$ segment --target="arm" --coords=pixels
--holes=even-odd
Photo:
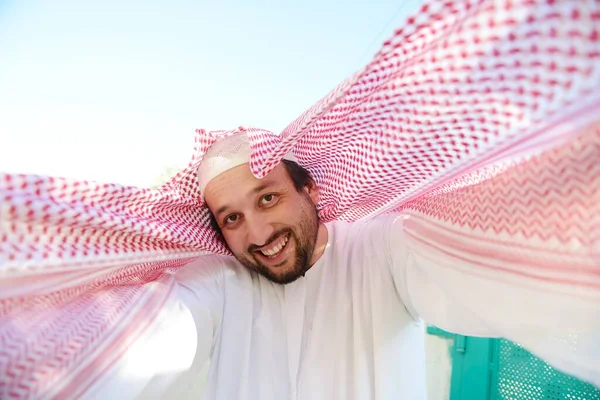
[[[149,369],[152,373],[137,398],[193,398],[202,397],[202,385],[197,384],[204,376],[216,334],[221,323],[223,306],[222,283],[222,266],[218,257],[206,256],[199,258],[177,271],[174,277],[175,281],[174,296],[172,303],[164,313],[159,327],[154,330],[155,336],[145,341],[144,348],[136,352],[138,358],[135,369],[139,375],[139,370]],[[151,353],[151,360],[146,356]]]
[[[499,334],[489,324],[485,315],[481,315],[470,307],[478,302],[491,300],[486,293],[481,292],[471,276],[456,269],[446,261],[436,262],[427,255],[415,250],[418,244],[409,241],[404,228],[405,216],[394,215],[383,218],[385,233],[384,242],[386,246],[393,277],[397,290],[408,310],[415,319],[422,319],[430,325],[434,325],[447,331],[464,335],[495,337]]]

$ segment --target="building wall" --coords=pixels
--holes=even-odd
[[[427,334],[425,342],[426,354],[427,381],[428,391],[428,400],[449,400],[452,366],[452,362],[450,352],[453,343],[452,339]]]

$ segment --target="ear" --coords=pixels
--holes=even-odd
[[[311,199],[315,206],[319,203],[320,197],[320,192],[316,184],[313,180],[310,180],[309,182],[304,188],[305,191]]]

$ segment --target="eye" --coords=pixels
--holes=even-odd
[[[259,201],[261,206],[268,206],[275,203],[277,196],[274,194],[267,194],[263,196],[262,196]]]
[[[228,215],[223,221],[223,224],[226,225],[233,224],[239,220],[239,215],[237,214],[230,214],[232,215]]]

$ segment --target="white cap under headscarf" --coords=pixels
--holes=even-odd
[[[206,187],[210,181],[225,172],[240,165],[248,164],[252,153],[249,139],[245,132],[241,132],[218,140],[207,150],[199,167],[198,172],[199,188],[203,196]],[[282,158],[297,162],[297,160],[290,152]]]

